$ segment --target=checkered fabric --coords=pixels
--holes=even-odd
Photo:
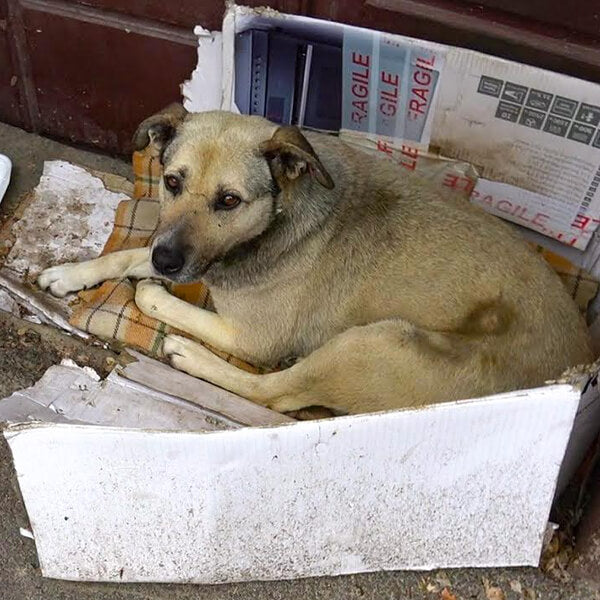
[[[78,300],[74,305],[70,323],[76,327],[102,338],[115,339],[157,357],[161,356],[164,337],[170,333],[186,334],[143,314],[134,303],[135,291],[134,283],[127,279],[106,281],[100,287],[80,292]],[[149,243],[157,225],[159,212],[158,191],[162,169],[157,148],[152,143],[144,150],[133,154],[133,169],[135,178],[133,199],[122,201],[116,211],[114,228],[104,247],[102,254],[128,249],[143,247]],[[202,308],[214,310],[208,290],[202,283],[181,285],[172,284],[169,288],[174,295]],[[206,345],[214,352],[229,362],[249,372],[259,373],[264,371],[234,357]]]
[[[138,310],[134,301],[135,289],[133,283],[127,279],[104,282],[100,287],[80,293],[70,320],[72,325],[102,338],[112,338],[139,349],[151,355],[160,356],[164,336],[176,331],[167,325],[145,315]],[[152,144],[144,150],[133,154],[133,169],[135,177],[134,198],[121,202],[116,212],[114,229],[103,250],[103,254],[121,250],[147,246],[158,223],[158,188],[162,171],[158,149]],[[598,285],[587,273],[573,265],[567,260],[540,246],[535,247],[558,273],[583,313],[598,290]],[[208,289],[202,284],[172,285],[169,290],[176,296],[203,308],[214,310]],[[239,367],[251,372],[264,372],[234,357],[210,348],[217,354]]]
[[[587,271],[577,267],[565,258],[547,249],[542,246],[531,243],[530,245],[544,258],[557,273],[561,279],[567,290],[579,308],[581,313],[585,316],[588,306],[591,301],[597,294],[599,285]]]

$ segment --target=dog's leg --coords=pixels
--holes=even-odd
[[[144,280],[137,283],[135,301],[138,308],[148,316],[155,318],[183,331],[225,352],[238,355],[243,354],[240,348],[236,345],[233,327],[223,318],[216,313],[195,306],[176,297],[170,293],[160,284],[151,280]]]
[[[469,348],[456,343],[451,336],[424,331],[403,320],[389,320],[350,329],[340,334],[288,369],[265,375],[249,374],[222,360],[200,345],[179,336],[167,336],[164,345],[164,352],[171,357],[172,364],[177,368],[280,412],[288,412],[316,404],[341,412],[366,412],[425,404],[463,397],[473,391],[477,393],[479,372],[476,365],[469,357]]]
[[[39,275],[37,282],[42,289],[49,289],[53,295],[63,297],[68,293],[91,287],[106,280],[125,277],[144,278],[152,276],[153,270],[150,261],[150,251],[147,247],[116,252],[91,260],[80,263],[68,263],[52,267],[45,270]]]
[[[165,338],[163,349],[164,354],[169,357],[173,366],[194,376],[207,380],[221,387],[262,404],[267,405],[266,397],[262,391],[266,378],[276,376],[280,379],[286,379],[287,371],[280,372],[272,375],[255,375],[242,370],[222,359],[203,346],[182,336],[170,335]]]

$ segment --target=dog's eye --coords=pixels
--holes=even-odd
[[[165,187],[174,194],[180,193],[181,185],[179,178],[174,175],[166,175],[164,178]]]
[[[215,204],[215,210],[230,210],[236,208],[242,201],[240,197],[234,194],[226,193],[219,197]]]

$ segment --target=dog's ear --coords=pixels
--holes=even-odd
[[[281,126],[275,132],[271,138],[263,142],[259,146],[260,151],[269,163],[273,175],[280,183],[282,178],[293,180],[306,173],[313,175],[319,183],[329,190],[335,186],[333,181],[310,144],[302,134],[299,128],[295,126]]]
[[[144,120],[137,129],[133,137],[133,143],[136,150],[143,150],[150,142],[154,143],[162,150],[174,135],[177,127],[184,119],[187,113],[184,107],[178,103],[174,103],[159,112]]]

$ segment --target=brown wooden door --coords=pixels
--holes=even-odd
[[[180,97],[180,84],[189,77],[195,65],[197,40],[193,33],[193,25],[200,24],[211,29],[220,29],[224,6],[223,2],[206,0],[167,2],[163,0],[0,0],[0,120],[54,137],[99,148],[112,153],[122,153],[130,151],[130,139],[137,124],[148,115]],[[298,3],[289,1],[271,3],[283,9],[298,12]]]
[[[196,64],[196,41],[192,26],[199,24],[210,29],[220,29],[224,3],[217,0],[181,0],[174,2],[157,0],[0,0],[0,120],[51,136],[115,153],[129,152],[131,136],[137,124],[148,115],[180,97],[180,85],[190,74]],[[276,0],[268,2],[249,0],[250,5],[269,5],[285,12],[315,16],[471,48],[600,82],[600,0],[381,0]]]

